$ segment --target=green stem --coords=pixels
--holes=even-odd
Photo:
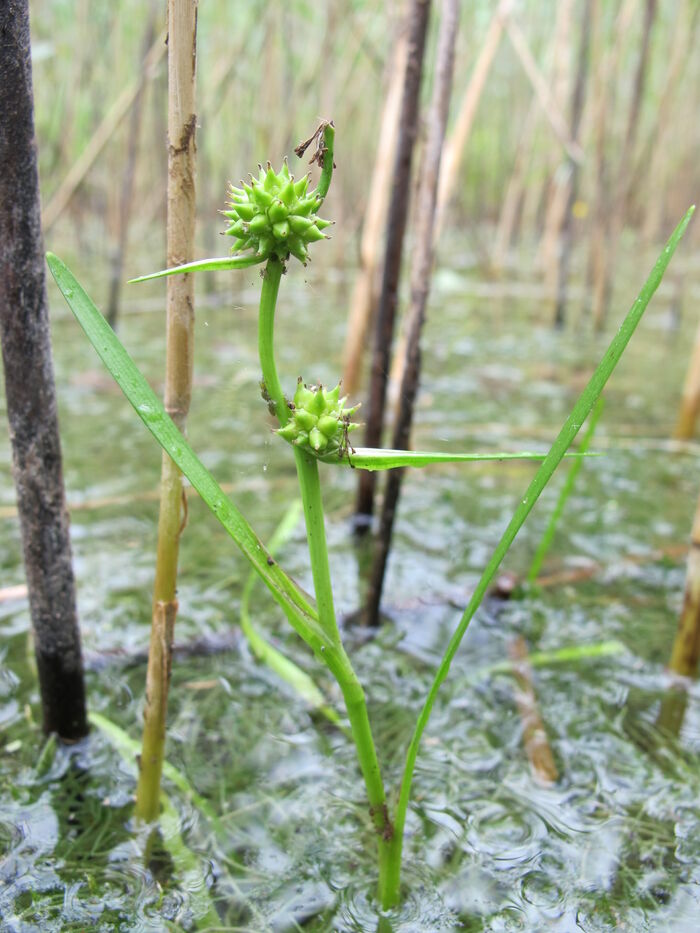
[[[341,646],[339,657],[340,662],[339,669],[332,669],[342,691],[360,768],[366,787],[370,816],[378,838],[378,897],[382,908],[386,907],[391,890],[392,847],[394,831],[388,812],[385,791],[368,715],[364,692],[347,656]]]
[[[341,644],[335,616],[318,469],[315,458],[295,447],[295,458],[304,511],[312,572],[320,625],[327,636],[336,645]],[[263,286],[260,302],[259,329],[259,352],[263,378],[267,393],[274,403],[277,416],[282,425],[287,423],[289,416],[288,404],[284,396],[277,372],[274,357],[274,318],[283,266],[280,260],[275,257],[270,259],[264,273]]]
[[[326,198],[331,182],[333,169],[334,143],[335,128],[331,123],[327,123],[324,129],[324,141],[325,150],[321,176],[315,192],[316,196],[322,200]]]
[[[258,342],[259,355],[265,388],[270,398],[275,403],[275,414],[283,427],[289,419],[287,405],[277,373],[274,356],[274,318],[281,277],[284,271],[284,264],[275,256],[271,256],[263,272],[263,283],[260,300],[259,313]]]
[[[393,829],[388,815],[385,792],[368,715],[364,692],[341,642],[334,609],[318,465],[314,457],[295,447],[295,458],[305,517],[310,559],[320,626],[333,647],[321,651],[320,658],[335,677],[343,695],[360,768],[366,787],[372,821],[378,835],[379,859],[379,899],[384,904],[388,893],[387,881],[391,864],[390,854]],[[263,378],[267,393],[274,403],[278,419],[283,426],[289,420],[288,405],[281,387],[274,359],[274,318],[283,265],[277,257],[272,257],[265,268],[260,304],[259,327],[259,352]]]
[[[336,645],[340,645],[340,636],[335,615],[324,521],[323,509],[317,460],[312,456],[295,446],[294,453],[305,518],[307,537],[319,622],[324,632]]]

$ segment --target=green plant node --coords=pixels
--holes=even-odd
[[[231,252],[237,253],[249,250],[260,260],[275,256],[284,263],[291,254],[305,264],[308,258],[308,247],[312,242],[326,238],[322,231],[332,222],[320,218],[316,213],[323,199],[317,192],[307,192],[309,175],[297,180],[290,174],[286,158],[280,171],[276,174],[268,161],[266,170],[261,165],[258,178],[251,177],[251,184],[242,183],[240,187],[230,186],[229,210],[221,212],[231,221],[225,233],[236,238]]]
[[[326,389],[321,385],[305,385],[299,376],[289,421],[275,432],[288,441],[315,454],[332,455],[336,453],[340,459],[346,456],[350,448],[348,435],[361,425],[351,421],[351,417],[360,408],[359,404],[351,408],[344,407],[348,396],[340,398],[340,383],[332,389]]]

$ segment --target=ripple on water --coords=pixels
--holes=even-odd
[[[625,563],[623,558],[685,540],[697,479],[688,457],[628,449],[586,464],[557,533],[556,570],[605,561],[605,573],[579,585],[551,589],[505,607],[484,607],[469,629],[421,745],[407,829],[404,903],[383,917],[373,898],[376,873],[374,845],[352,747],[243,651],[210,658],[177,658],[171,691],[169,757],[218,813],[224,826],[217,836],[204,818],[188,820],[192,805],[170,784],[166,785],[194,865],[156,878],[145,865],[128,820],[136,766],[102,742],[93,742],[77,777],[60,754],[41,776],[35,771],[40,729],[26,712],[35,702],[35,680],[26,653],[27,605],[3,604],[0,617],[4,642],[0,686],[2,742],[17,750],[0,756],[0,915],[17,930],[162,930],[164,918],[191,928],[201,895],[211,889],[225,927],[255,932],[396,933],[453,930],[481,933],[509,931],[696,933],[700,884],[700,686],[689,691],[684,730],[676,741],[661,735],[655,724],[683,578],[683,562]],[[385,596],[393,620],[377,639],[351,646],[367,695],[386,777],[395,788],[406,742],[443,646],[532,471],[531,465],[472,465],[407,476]],[[103,668],[89,677],[91,703],[139,738],[144,666],[119,667],[104,649],[141,650],[147,643],[157,503],[143,497],[157,484],[158,450],[119,396],[68,384],[85,349],[71,340],[55,341],[68,486],[84,498],[110,501],[74,512],[74,546],[86,645],[105,656]],[[531,448],[562,419],[569,400],[566,372],[589,364],[595,351],[579,337],[533,328],[528,308],[495,326],[487,306],[447,301],[427,327],[424,401],[416,421],[418,447]],[[293,470],[261,427],[253,348],[248,383],[229,391],[231,356],[213,339],[198,342],[196,370],[212,372],[217,388],[199,399],[201,419],[192,421],[193,442],[255,527],[267,536],[296,492]],[[237,601],[248,572],[224,533],[194,497],[184,538],[177,641],[226,630],[237,623]],[[630,649],[622,658],[536,669],[532,680],[560,776],[553,788],[540,789],[530,780],[512,679],[487,670],[503,660],[513,631],[527,636],[532,651],[620,638]],[[640,371],[658,375],[639,384],[632,365],[615,376],[605,420],[612,434],[631,425],[663,431],[677,391],[677,366],[657,339],[640,333],[629,350]],[[355,477],[336,475],[324,488],[333,574],[344,610],[355,609],[360,561],[344,521]],[[257,625],[315,677],[333,704],[341,699],[295,636],[288,634],[260,585],[251,603]],[[147,373],[159,373],[162,343],[156,316],[130,315],[123,323]],[[557,496],[554,487],[533,515],[507,561],[524,571]],[[0,537],[0,567],[9,582],[21,580],[21,548],[16,522],[9,520]],[[303,534],[298,531],[279,559],[306,587],[311,586]],[[311,359],[325,355],[323,330],[311,327],[303,351]],[[287,289],[303,326],[319,307]],[[4,488],[11,489],[9,445],[0,438]],[[210,317],[212,335],[230,325],[228,310]],[[465,374],[462,355],[477,348],[480,362]],[[455,386],[470,396],[468,410],[454,403]],[[241,344],[255,345],[253,313]],[[150,402],[141,413],[150,424],[161,417]],[[556,382],[541,373],[556,358]],[[642,405],[625,404],[631,389]]]

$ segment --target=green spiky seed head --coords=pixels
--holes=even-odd
[[[291,254],[305,264],[307,260],[309,243],[326,238],[322,231],[331,223],[315,214],[323,200],[307,190],[309,177],[305,176],[295,181],[285,160],[279,173],[275,173],[268,162],[267,169],[260,167],[260,175],[248,184],[241,182],[241,187],[230,186],[229,209],[223,212],[230,222],[226,234],[236,238],[231,252],[238,253],[250,250],[263,259],[273,256],[284,262]]]
[[[288,423],[276,432],[291,443],[307,449],[316,454],[326,455],[336,453],[342,458],[347,453],[349,445],[348,434],[361,426],[350,419],[360,406],[345,408],[347,397],[340,397],[340,384],[329,390],[320,385],[305,385],[300,377],[297,387]]]

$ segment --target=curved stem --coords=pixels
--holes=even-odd
[[[305,517],[313,579],[320,625],[326,634],[336,645],[340,644],[332,593],[318,467],[314,457],[295,447],[295,458]],[[283,265],[276,257],[270,259],[265,269],[260,304],[259,329],[259,352],[263,378],[267,393],[274,403],[277,417],[283,426],[289,420],[289,410],[277,373],[274,356],[274,318]]]
[[[364,692],[341,643],[334,608],[317,460],[311,455],[295,447],[295,458],[304,511],[312,572],[320,626],[331,643],[330,649],[320,653],[319,657],[334,675],[342,692],[361,770],[366,787],[372,821],[378,835],[379,859],[379,899],[384,906],[389,891],[388,882],[390,872],[393,830],[388,814],[385,792],[368,715]],[[263,378],[267,393],[274,403],[278,419],[283,426],[289,420],[289,409],[278,377],[274,356],[274,318],[283,264],[274,256],[269,260],[264,274],[260,305],[259,328],[259,352]]]

